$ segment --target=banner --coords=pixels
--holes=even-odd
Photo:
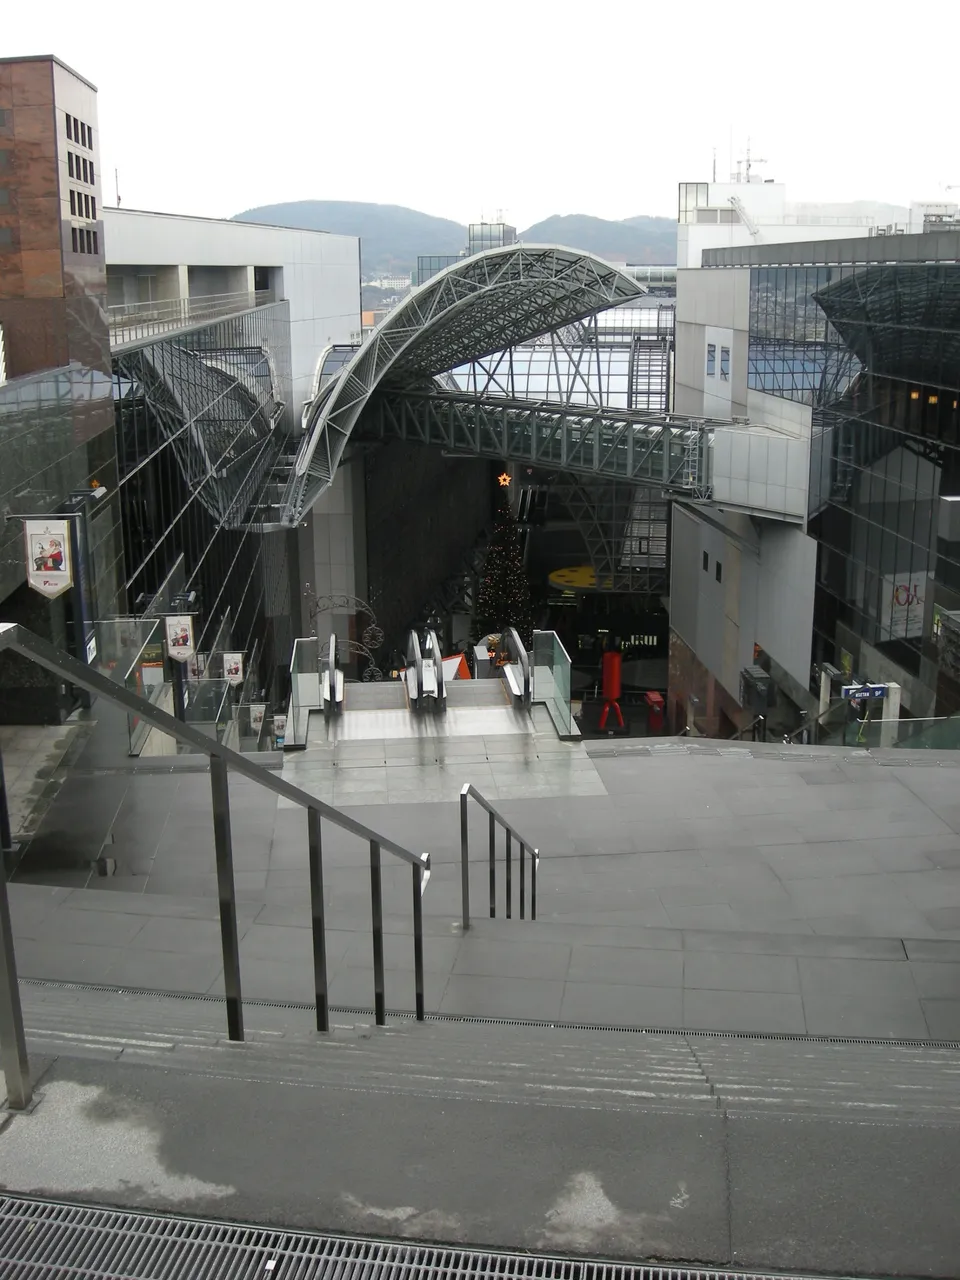
[[[919,638],[923,637],[924,608],[927,589],[928,575],[923,571],[883,576],[883,585],[881,626],[889,628],[888,635],[890,639],[904,639]]]
[[[74,582],[69,521],[52,519],[48,520],[27,520],[23,521],[26,547],[27,581],[32,588],[49,599],[57,598],[72,587]]]
[[[189,615],[169,616],[164,618],[164,630],[167,652],[170,658],[181,663],[187,663],[195,652],[193,617]]]
[[[250,727],[251,735],[259,739],[265,718],[266,707],[266,703],[250,703]]]
[[[243,683],[244,673],[244,653],[226,652],[223,655],[223,676],[231,686],[237,686]]]

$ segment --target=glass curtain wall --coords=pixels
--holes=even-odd
[[[813,659],[855,672],[866,645],[878,651],[925,688],[931,712],[936,695],[939,715],[960,710],[960,689],[946,690],[938,672],[939,614],[960,605],[960,264],[917,263],[758,268],[752,270],[748,385],[811,405],[813,413],[809,530],[819,544]]]
[[[185,592],[196,591],[196,644],[199,652],[210,652],[225,617],[231,617],[233,646],[261,659],[262,685],[268,686],[277,660],[267,606],[271,589],[264,567],[265,538],[283,536],[262,532],[260,500],[277,460],[292,442],[288,304],[281,302],[120,354],[113,360],[120,500],[126,564],[125,588],[131,610],[136,613],[152,598],[182,555]]]

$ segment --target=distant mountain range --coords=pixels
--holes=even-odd
[[[458,253],[467,246],[468,227],[404,207],[359,202],[306,200],[256,207],[236,215],[237,220],[356,235],[361,238],[362,272],[366,278],[388,274],[406,274],[416,270],[418,255]],[[615,222],[585,214],[551,217],[520,232],[518,238],[529,243],[556,243],[590,252],[607,259],[637,263],[672,263],[676,261],[676,223],[672,218],[639,216]]]

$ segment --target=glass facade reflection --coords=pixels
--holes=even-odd
[[[887,679],[912,682],[910,704],[914,715],[960,712],[960,686],[939,661],[940,618],[960,604],[960,263],[873,263],[807,267],[765,267],[751,269],[748,385],[807,404],[813,408],[809,530],[819,543],[812,660],[854,671],[887,660],[892,665]]]
[[[217,646],[225,618],[230,618],[231,645],[259,658],[262,686],[269,686],[274,666],[286,656],[288,634],[276,628],[290,613],[290,589],[282,533],[264,533],[260,524],[262,491],[291,436],[291,389],[288,305],[280,302],[119,354],[114,359],[113,397],[115,402],[120,504],[126,571],[123,585],[133,613],[156,593],[182,556],[184,590],[197,592],[197,650],[207,653]]]

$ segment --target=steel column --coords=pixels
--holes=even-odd
[[[382,894],[381,855],[380,844],[374,840],[370,840],[370,865],[373,955],[375,998],[375,1021],[378,1026],[385,1026],[385,987]]]
[[[539,859],[539,855],[538,850],[534,849],[531,856],[531,912],[530,917],[531,921],[535,921],[537,917],[537,875]]]
[[[244,1036],[234,873],[231,831],[228,774],[226,762],[220,757],[210,756],[210,770],[223,966],[229,1040],[242,1041]]]
[[[0,856],[5,851],[12,850],[13,845],[6,789],[2,755],[0,750]]]
[[[461,866],[462,922],[462,928],[465,933],[470,927],[470,902],[468,832],[468,792],[465,786],[460,795],[460,830]]]
[[[423,943],[423,915],[422,911],[423,875],[421,868],[415,865],[411,867],[412,877],[414,940],[415,978],[415,1000],[416,1020],[423,1022],[425,1017],[425,989]]]
[[[329,1032],[328,978],[325,939],[325,910],[322,856],[321,814],[312,807],[307,810],[308,828],[309,863],[314,979],[317,1030],[324,1033]]]
[[[32,1089],[17,976],[13,935],[10,914],[6,870],[3,853],[0,849],[0,1065],[3,1071],[8,1106],[12,1110],[22,1110],[29,1107],[32,1097]]]

